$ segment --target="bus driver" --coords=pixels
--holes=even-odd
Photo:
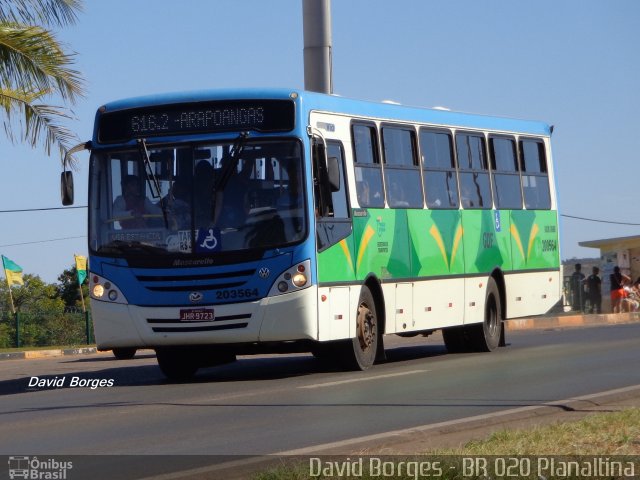
[[[143,195],[141,191],[139,178],[135,175],[127,175],[121,180],[122,194],[115,199],[113,206],[113,215],[119,222],[122,228],[133,229],[146,227],[146,220],[142,215],[153,214],[160,215],[162,212],[160,208]]]

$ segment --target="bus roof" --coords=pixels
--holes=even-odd
[[[216,100],[251,99],[296,99],[305,117],[312,111],[321,111],[374,119],[415,123],[462,128],[466,128],[544,136],[551,136],[551,127],[545,122],[518,119],[480,114],[475,114],[432,108],[407,106],[391,102],[376,102],[357,100],[339,96],[293,89],[240,89],[204,90],[153,95],[118,100],[106,104],[100,109],[99,113],[135,108],[184,103],[192,103]]]

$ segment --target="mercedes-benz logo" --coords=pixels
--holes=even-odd
[[[199,292],[192,292],[189,294],[189,298],[190,302],[195,303],[199,302],[203,300],[203,294]]]
[[[270,273],[270,271],[268,268],[264,267],[262,268],[260,268],[258,273],[259,273],[260,278],[261,278],[265,279],[269,277]]]

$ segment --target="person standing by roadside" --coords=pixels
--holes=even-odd
[[[576,262],[575,266],[575,270],[572,275],[571,279],[572,309],[579,311],[584,311],[585,301],[584,285],[585,275],[581,271],[581,264]]]
[[[586,279],[586,283],[588,292],[588,296],[590,305],[589,309],[589,313],[594,313],[601,314],[602,291],[601,293],[601,280],[599,276],[599,268],[595,265],[592,270],[592,274]]]
[[[620,313],[623,298],[625,298],[626,294],[623,286],[630,281],[629,277],[621,273],[619,266],[614,266],[614,272],[610,276],[611,291],[610,295],[612,308],[613,313]]]

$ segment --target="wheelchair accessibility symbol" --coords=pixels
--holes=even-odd
[[[214,234],[214,233],[213,229],[209,229],[206,237],[202,243],[199,245],[202,247],[211,250],[215,249],[218,243],[218,242]]]
[[[199,229],[196,241],[196,250],[201,253],[208,252],[212,252],[219,251],[221,246],[220,243],[220,231],[216,228],[208,228],[204,229]]]

